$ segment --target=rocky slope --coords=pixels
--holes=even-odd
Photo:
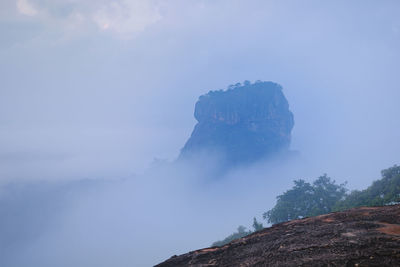
[[[180,158],[185,158],[212,151],[218,153],[230,163],[236,163],[253,161],[280,152],[288,150],[291,138],[291,133],[294,123],[293,115],[289,109],[288,102],[283,94],[281,86],[272,82],[257,82],[253,84],[247,82],[243,85],[239,84],[230,87],[225,91],[212,91],[200,97],[195,106],[194,116],[198,122],[181,152]]]
[[[190,252],[179,256],[175,256],[156,266],[160,267],[199,266],[400,266],[400,205],[379,207],[366,207],[314,217],[278,224],[243,238],[234,241],[222,247],[213,247]]]

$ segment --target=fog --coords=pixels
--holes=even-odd
[[[274,206],[275,197],[291,187],[293,179],[303,178],[310,181],[325,173],[340,182],[347,181],[349,189],[362,189],[380,177],[380,170],[398,164],[400,97],[398,81],[400,65],[400,4],[396,1],[315,1],[165,0],[76,1],[72,0],[5,0],[0,3],[0,167],[0,266],[150,266],[174,255],[207,246],[233,232],[238,225],[250,226],[254,215],[260,220],[262,213]],[[297,159],[283,163],[261,162],[216,176],[213,170],[218,161],[208,158],[198,164],[173,163],[196,123],[193,116],[194,104],[200,95],[246,80],[265,80],[281,84],[295,118],[291,149],[300,152]]]

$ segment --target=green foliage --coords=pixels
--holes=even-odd
[[[294,181],[294,187],[283,194],[277,197],[277,202],[274,208],[264,213],[263,217],[273,224],[300,218],[325,214],[334,211],[338,211],[361,206],[380,206],[400,203],[400,166],[396,165],[382,171],[382,179],[373,182],[373,184],[366,189],[361,191],[357,190],[353,191],[349,194],[346,194],[345,184],[338,185],[332,180],[326,174],[320,177],[311,184],[301,180]]]
[[[253,219],[253,226],[252,224],[254,231],[255,232],[262,230],[264,228],[262,223],[259,223],[255,217]]]
[[[217,241],[212,244],[212,246],[222,246],[234,240],[248,235],[254,232],[256,232],[261,230],[264,228],[262,223],[259,223],[255,217],[253,219],[253,227],[254,231],[248,230],[250,231],[246,231],[246,227],[242,226],[240,226],[237,228],[237,232],[235,232],[224,239],[220,241]]]
[[[364,190],[356,190],[348,194],[344,184],[338,184],[325,174],[321,176],[311,184],[301,179],[294,181],[294,186],[289,190],[277,197],[277,202],[274,208],[264,213],[262,217],[272,224],[281,222],[329,213],[329,212],[343,210],[355,207],[366,206],[378,206],[396,204],[400,204],[400,166],[395,165],[382,171],[382,179],[373,182],[371,186]],[[263,225],[253,218],[253,225],[254,231],[246,231],[245,227],[239,226],[236,232],[222,240],[213,243],[212,246],[222,246],[234,240],[263,229]]]
[[[325,174],[321,176],[311,184],[301,179],[294,181],[294,187],[283,194],[277,197],[277,203],[274,208],[264,213],[263,216],[268,222],[273,224],[301,218],[323,214],[331,212],[336,202],[344,198],[347,190],[344,184],[335,184],[337,183]]]
[[[240,226],[237,228],[237,232],[235,232],[224,239],[220,241],[217,241],[212,244],[213,248],[215,246],[222,246],[234,240],[248,235],[252,233],[251,231],[246,231],[246,227],[242,226]]]
[[[382,179],[373,182],[371,186],[366,189],[361,191],[357,190],[351,192],[345,199],[340,201],[335,205],[334,210],[343,210],[355,207],[366,206],[378,206],[394,204],[400,203],[400,166],[394,165],[393,167],[386,169],[381,172],[382,176]]]

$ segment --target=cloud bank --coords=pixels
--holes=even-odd
[[[32,17],[37,20],[39,20],[46,24],[50,24],[57,23],[61,29],[72,31],[77,31],[83,28],[89,28],[95,24],[100,31],[107,31],[119,37],[126,38],[131,38],[137,33],[144,31],[147,27],[160,21],[162,17],[159,10],[160,6],[159,1],[147,0],[121,0],[109,2],[110,1],[86,1],[64,0],[53,1],[33,0],[16,0],[17,11],[21,14]]]

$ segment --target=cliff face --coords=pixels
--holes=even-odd
[[[194,116],[198,122],[195,127],[191,136],[181,151],[181,157],[193,156],[204,151],[219,151],[227,161],[234,163],[253,161],[279,152],[288,150],[291,138],[291,133],[294,123],[293,115],[290,111],[288,103],[282,92],[282,88],[278,84],[270,82],[258,82],[253,84],[238,85],[231,87],[225,91],[212,91],[200,97],[195,106]]]
[[[207,248],[172,257],[168,260],[158,265],[158,267],[201,266],[400,266],[400,205],[379,207],[366,207],[314,217],[278,224],[232,242],[224,246]]]

